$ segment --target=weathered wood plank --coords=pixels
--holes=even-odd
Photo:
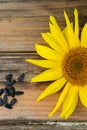
[[[43,27],[47,24],[46,23],[43,18],[43,22],[40,18],[33,19],[27,18],[14,18],[10,19],[0,19],[0,31],[1,29],[0,34],[0,51],[12,51],[10,52],[15,51],[34,51],[35,49],[34,45],[35,45],[36,42],[41,42],[41,37],[40,33],[45,30],[46,30],[46,27]],[[34,20],[38,22],[38,24],[34,22]]]
[[[56,103],[58,99],[59,93],[57,93],[46,98],[42,101],[41,102],[37,102],[36,100],[40,93],[46,88],[47,84],[35,84],[37,85],[33,84],[23,83],[21,84],[16,84],[15,87],[18,91],[19,90],[24,91],[25,94],[21,96],[16,96],[16,97],[18,100],[17,104],[14,106],[13,110],[9,110],[4,107],[0,107],[0,118],[1,122],[3,120],[37,120],[35,121],[40,120],[45,120],[54,121],[52,120],[57,121],[55,120],[59,121],[63,121],[58,118],[61,108],[53,117],[49,118],[47,116],[51,110],[52,110]],[[70,117],[68,121],[86,121],[87,119],[87,109],[82,106],[80,102],[79,101],[78,106],[74,114]],[[0,84],[0,88],[4,87],[4,84]],[[11,100],[10,96],[9,98],[9,102]]]
[[[6,10],[8,11],[13,10],[11,11],[16,11],[20,10],[21,12],[24,11],[31,11],[30,13],[35,14],[35,13],[40,15],[40,11],[39,13],[40,9],[42,14],[42,11],[44,15],[45,12],[47,7],[49,9],[47,10],[52,9],[54,9],[49,11],[55,11],[56,13],[56,9],[62,10],[62,8],[67,8],[67,7],[71,8],[72,11],[73,7],[75,7],[75,6],[79,8],[80,6],[84,7],[82,6],[87,6],[87,1],[85,0],[81,1],[77,0],[79,1],[76,0],[72,2],[73,1],[69,1],[61,0],[62,1],[54,0],[49,0],[51,1],[47,0],[29,0],[24,2],[22,1],[21,0],[19,5],[18,2],[14,1],[11,1],[6,3],[6,1],[1,3],[0,6],[0,10],[5,11],[3,10],[7,11]],[[45,6],[48,5],[48,7]],[[29,12],[27,12],[28,15]]]
[[[11,2],[11,1],[6,3],[4,2],[0,3],[0,51],[35,51],[35,49],[34,47],[37,42],[44,44],[45,43],[42,39],[40,34],[41,32],[45,32],[49,30],[48,25],[49,15],[54,15],[57,19],[58,22],[62,29],[65,25],[65,23],[63,15],[63,10],[66,9],[72,21],[73,19],[73,10],[76,6],[78,8],[80,20],[80,27],[83,27],[84,24],[87,20],[87,15],[86,17],[87,12],[86,7],[87,7],[87,3],[85,0],[83,1],[66,1],[64,0],[60,1],[56,1],[50,0],[52,1],[48,1],[46,0],[44,3],[44,0],[40,1],[33,1],[35,0],[31,1],[20,2],[20,4],[17,3],[19,2]]]
[[[19,130],[87,130],[86,126],[74,126],[76,125],[71,126],[67,126],[53,125],[26,125],[20,124],[22,125],[17,124],[19,125],[12,125],[14,126],[10,125],[6,126],[7,125],[1,126],[0,125],[0,130],[16,130],[14,129]]]
[[[0,53],[0,82],[4,82],[5,80],[5,75],[9,73],[11,73],[15,76],[13,77],[16,78],[17,80],[17,78],[21,73],[25,73],[26,75],[24,81],[27,81],[31,79],[31,77],[32,77],[37,74],[38,74],[45,69],[36,66],[30,63],[28,63],[24,60],[27,58],[31,58],[29,59],[33,58],[36,59],[41,58],[34,53],[33,54],[31,53]]]
[[[36,103],[36,99],[39,95],[46,87],[48,83],[36,83],[38,84],[32,83],[32,84],[25,82],[31,79],[31,77],[39,73],[44,69],[41,68],[36,66],[29,63],[26,63],[25,60],[27,58],[32,58],[37,59],[41,58],[34,53],[33,52],[33,56],[32,53],[0,53],[0,82],[5,82],[5,75],[9,73],[11,73],[14,75],[14,79],[18,77],[19,74],[24,72],[26,74],[25,79],[24,78],[25,83],[19,84],[16,85],[16,88],[25,92],[25,93],[23,96],[19,97],[17,97],[18,101],[17,106],[16,104],[14,108],[11,112],[11,110],[6,110],[4,107],[0,108],[0,113],[1,117],[0,120],[8,120],[20,119],[25,120],[23,119],[30,120],[41,120],[59,120],[58,116],[60,111],[55,114],[56,115],[51,118],[48,118],[47,116],[48,114],[52,109],[55,105],[58,97],[60,95],[56,93],[56,94],[53,95],[48,97],[42,101],[38,103],[37,101]],[[87,119],[87,115],[86,117],[87,111],[87,109],[82,106],[80,102],[79,102],[78,106],[74,114],[70,117],[69,121],[86,121]],[[4,87],[5,83],[4,84],[0,84],[1,88]]]
[[[63,15],[63,10],[65,9],[68,13],[72,22],[73,18],[73,10],[76,6],[79,12],[80,22],[80,27],[82,28],[84,24],[87,20],[87,0],[74,0],[76,1],[70,0],[66,0],[68,1],[62,0],[29,0],[0,0],[0,88],[4,87],[5,83],[2,84],[1,82],[5,82],[5,78],[4,78],[6,74],[11,73],[14,75],[14,78],[17,78],[20,73],[24,72],[26,75],[23,83],[21,84],[16,84],[16,86],[17,90],[21,90],[25,92],[25,94],[19,97],[17,97],[18,101],[18,103],[14,106],[13,110],[8,110],[3,107],[0,107],[0,122],[3,122],[7,120],[7,124],[9,120],[14,122],[20,121],[22,121],[20,125],[15,124],[15,127],[13,122],[13,126],[9,125],[8,127],[6,126],[0,126],[0,129],[17,129],[21,130],[26,129],[30,129],[34,130],[35,129],[48,130],[55,129],[55,130],[59,128],[60,130],[65,129],[65,130],[76,129],[86,129],[86,126],[72,126],[68,127],[68,126],[64,127],[59,125],[57,126],[52,126],[48,125],[40,126],[41,125],[36,126],[32,126],[33,124],[31,126],[27,126],[21,125],[25,120],[25,122],[29,122],[33,119],[36,123],[37,120],[43,121],[41,120],[48,121],[65,121],[58,118],[61,108],[59,110],[53,117],[49,118],[47,116],[51,110],[52,110],[56,103],[59,96],[59,93],[57,93],[44,99],[44,100],[40,102],[36,102],[36,100],[40,93],[45,89],[48,84],[49,83],[43,83],[31,84],[27,82],[27,81],[31,79],[31,77],[42,71],[43,71],[43,69],[29,63],[29,64],[25,62],[25,58],[32,58],[39,59],[40,57],[35,54],[35,43],[39,42],[40,43],[44,44],[44,42],[41,37],[40,33],[48,31],[48,23],[49,15],[54,15],[62,28],[65,26],[65,23]],[[79,102],[77,108],[75,112],[70,118],[68,121],[87,121],[87,109],[83,107],[80,101]]]

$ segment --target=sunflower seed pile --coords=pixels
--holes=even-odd
[[[16,96],[24,94],[24,92],[20,91],[16,91],[15,87],[13,85],[17,83],[18,82],[22,82],[25,76],[25,74],[23,73],[16,79],[18,80],[13,80],[13,75],[11,74],[6,75],[5,80],[6,78],[5,88],[3,89],[2,87],[0,90],[0,95],[1,97],[3,93],[4,95],[2,99],[0,96],[0,106],[4,106],[5,108],[12,109],[14,104],[16,104],[17,100],[15,97]],[[9,103],[8,100],[8,96],[12,97],[11,101]]]

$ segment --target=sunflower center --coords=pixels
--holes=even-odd
[[[87,49],[83,47],[77,47],[79,48],[74,48],[69,51],[64,57],[62,64],[62,68],[63,74],[67,81],[74,85],[80,85],[82,86],[87,85]]]
[[[81,71],[83,66],[81,62],[77,59],[73,61],[71,65],[71,69],[73,72],[78,73]]]

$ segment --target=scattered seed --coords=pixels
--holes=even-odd
[[[0,96],[4,93],[5,93],[4,97],[2,98],[4,99],[0,98],[0,106],[3,106],[3,104],[6,108],[11,109],[12,109],[12,107],[15,103],[16,105],[17,100],[18,99],[14,98],[9,102],[11,103],[8,103],[8,96],[14,97],[16,95],[21,95],[25,93],[21,91],[15,91],[15,89],[13,85],[16,83],[16,80],[12,80],[13,75],[11,74],[9,74],[5,76],[6,81],[7,80],[5,84],[6,84],[6,87],[4,89],[0,89]],[[22,81],[24,78],[25,74],[23,73],[18,77],[17,81],[18,79],[18,82],[22,82]]]
[[[8,97],[9,95],[9,90],[10,89],[6,88],[5,87],[4,92]]]
[[[1,97],[0,100],[0,106],[3,106],[3,101]]]
[[[16,90],[15,95],[21,95],[25,93],[21,91],[17,91]]]
[[[16,100],[15,98],[11,100],[10,105],[12,105],[12,106],[17,102],[17,98]]]
[[[6,105],[5,103],[5,107],[9,109],[12,109],[12,106],[11,105],[7,103]]]
[[[5,79],[9,81],[13,80],[12,79],[13,74],[12,76],[12,74],[7,74],[9,75],[6,75]]]
[[[4,90],[5,89],[0,89],[0,96],[3,94]]]
[[[16,80],[13,80],[12,83],[13,86],[16,82]]]
[[[18,82],[22,82],[25,76],[25,74],[23,72],[18,78]]]
[[[4,95],[3,101],[5,106],[6,103],[7,105],[7,95]]]
[[[12,80],[14,81],[7,81],[6,83],[6,87],[12,87],[12,84],[13,86],[16,82],[16,80]]]
[[[12,82],[8,80],[6,83],[6,87],[12,86]]]
[[[13,97],[15,96],[15,88],[13,87],[9,89],[9,95]]]

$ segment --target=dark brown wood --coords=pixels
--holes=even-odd
[[[40,57],[34,53],[0,53],[0,76],[1,74],[0,78],[0,82],[5,82],[5,80],[6,82],[5,77],[8,73],[11,73],[15,76],[12,78],[17,79],[18,77],[21,73],[25,73],[25,76],[24,81],[28,81],[34,76],[44,70],[43,68],[39,67],[36,66],[31,64],[31,63],[26,62],[25,59],[29,59],[27,58],[34,59],[32,58],[37,59]]]
[[[87,20],[87,12],[86,8],[87,6],[87,2],[86,0],[80,1],[74,0],[76,1],[69,1],[61,0],[63,1],[51,0],[32,0],[34,1],[28,0],[24,0],[24,2],[20,0],[21,1],[14,0],[13,2],[9,0],[5,0],[7,1],[1,1],[0,4],[0,44],[0,51],[11,51],[9,52],[18,51],[35,51],[35,46],[34,48],[35,43],[40,43],[44,44],[45,43],[42,39],[40,34],[41,32],[45,32],[49,30],[48,23],[49,19],[49,15],[54,15],[62,29],[65,27],[65,22],[63,14],[63,10],[65,9],[69,15],[72,22],[74,20],[73,17],[73,11],[75,7],[77,8],[79,12],[80,22],[80,27],[83,27],[84,24]]]
[[[69,16],[71,21],[74,21],[73,16],[73,12],[74,8],[77,8],[79,12],[80,26],[80,31],[84,25],[87,21],[87,0],[53,0],[0,0],[0,88],[4,87],[5,83],[5,75],[11,72],[14,76],[15,80],[20,74],[24,72],[26,75],[23,83],[17,84],[16,85],[17,90],[21,90],[25,92],[25,94],[19,97],[17,97],[18,101],[13,110],[7,110],[3,107],[0,107],[0,130],[2,129],[11,130],[9,129],[26,130],[28,129],[33,130],[49,130],[53,129],[57,130],[58,129],[63,130],[61,129],[68,130],[77,130],[86,129],[87,125],[83,123],[87,121],[87,109],[83,107],[80,101],[79,102],[77,106],[77,108],[74,114],[63,124],[65,120],[60,120],[58,117],[61,110],[61,107],[59,110],[53,117],[49,118],[48,117],[49,112],[53,109],[59,96],[60,92],[46,98],[42,101],[40,102],[36,102],[36,100],[40,93],[47,87],[48,83],[32,83],[28,82],[34,75],[38,74],[44,70],[43,68],[24,62],[26,58],[30,58],[39,59],[40,57],[36,54],[35,49],[35,44],[38,43],[46,44],[41,37],[41,32],[45,32],[49,31],[49,27],[48,24],[49,20],[49,16],[52,15],[56,18],[59,24],[62,29],[65,27],[65,22],[63,14],[63,10],[66,10]],[[71,124],[74,123],[74,121],[78,123],[76,124]],[[83,124],[79,124],[78,122],[79,121]],[[69,124],[66,123],[71,123],[70,127]]]
[[[58,130],[82,130],[82,129],[86,130],[85,127],[86,126],[79,126],[75,127],[77,126],[72,126],[72,128],[69,126],[64,127],[66,126],[58,126],[52,125],[54,126],[46,125],[34,125],[36,126],[32,125],[27,125],[29,126],[23,125],[19,125],[15,126],[0,126],[0,130],[16,130],[14,129],[19,130],[54,130],[52,129],[56,130],[60,129]]]
[[[54,130],[52,129],[59,130],[57,129],[62,130],[84,130],[82,129],[86,130],[87,123],[85,122],[61,122],[53,121],[55,122],[51,121],[50,122],[48,121],[27,121],[29,120],[22,121],[18,120],[12,121],[8,120],[6,121],[2,121],[4,122],[0,121],[0,130],[4,130],[2,129],[8,130],[12,130],[10,129],[15,130],[15,129],[18,130]]]
[[[15,86],[16,90],[20,90],[24,92],[24,95],[18,96],[16,96],[16,98],[18,101],[17,103],[12,110],[9,110],[4,107],[0,107],[0,121],[7,120],[15,120],[17,123],[17,120],[22,120],[22,122],[26,120],[31,121],[31,120],[36,121],[41,120],[45,121],[49,121],[49,125],[50,123],[50,121],[64,121],[66,120],[59,119],[59,115],[61,111],[61,108],[56,112],[54,116],[50,118],[48,118],[48,115],[55,105],[57,101],[60,94],[59,94],[60,92],[50,96],[46,98],[42,101],[38,102],[36,100],[37,98],[40,94],[47,86],[47,85],[45,82],[44,84],[42,83],[34,84],[36,83],[31,84],[27,83],[19,83],[21,84],[16,84]],[[87,121],[87,109],[83,107],[80,101],[79,102],[77,108],[74,113],[67,121]],[[5,86],[5,84],[0,84],[0,88],[4,88]],[[9,102],[11,100],[10,96],[9,98]],[[3,95],[2,96],[3,98]]]
[[[14,129],[19,130],[54,130],[52,129],[57,130],[84,130],[82,129],[86,130],[86,127],[84,126],[72,126],[72,129],[70,126],[66,126],[54,125],[53,126],[49,125],[26,125],[28,126],[24,125],[20,125],[12,126],[8,126],[4,125],[6,126],[0,126],[0,130],[16,130]]]

